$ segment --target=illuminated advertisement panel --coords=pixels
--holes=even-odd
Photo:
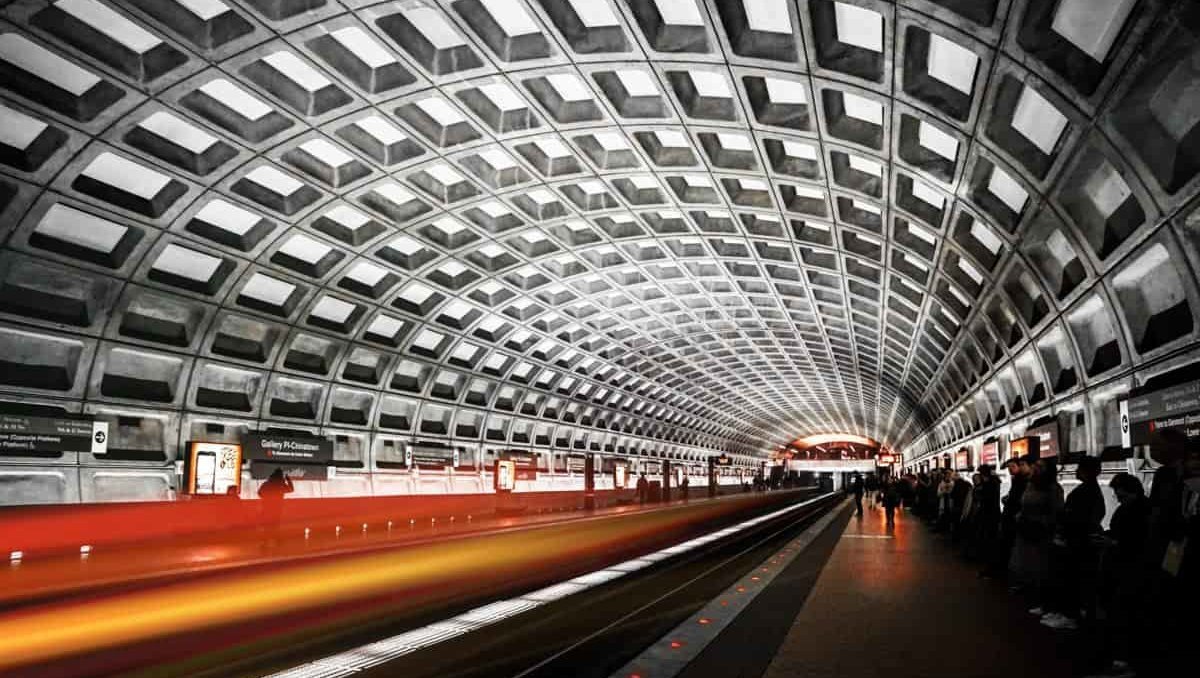
[[[998,463],[999,457],[999,441],[985,442],[981,449],[981,464],[991,465],[994,466]]]
[[[1038,456],[1041,458],[1051,458],[1059,456],[1059,426],[1057,420],[1046,425],[1027,430],[1027,438],[1038,438]]]
[[[495,470],[494,475],[496,492],[509,492],[514,490],[516,478],[516,463],[511,460],[497,460],[495,463]]]
[[[628,481],[628,466],[624,463],[617,463],[614,469],[614,481],[616,489],[623,489],[627,487]]]
[[[956,452],[955,459],[955,469],[962,470],[969,468],[971,466],[970,459],[971,455],[968,449],[964,448]]]
[[[221,495],[229,493],[231,487],[240,492],[242,449],[240,445],[227,443],[216,443],[192,441],[188,443],[188,450],[184,470],[186,491],[191,494],[202,495]]]
[[[510,461],[514,463],[515,467],[515,480],[536,480],[537,476],[538,462],[538,452],[519,450],[506,450],[501,453],[502,460]]]
[[[1027,437],[1018,438],[1011,440],[1009,444],[1009,458],[1015,458],[1027,455],[1031,455],[1034,458],[1038,458],[1040,450],[1039,444],[1041,440],[1035,436],[1025,436]]]

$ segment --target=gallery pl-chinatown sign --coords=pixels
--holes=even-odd
[[[311,464],[326,465],[332,462],[334,450],[333,442],[327,438],[272,434],[268,433],[248,433],[243,438],[242,443],[245,456],[250,460],[286,464]]]

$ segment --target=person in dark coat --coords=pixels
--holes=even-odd
[[[863,499],[865,488],[862,477],[856,474],[853,478],[851,486],[851,492],[855,497],[856,515],[863,516]]]
[[[649,483],[644,472],[642,472],[639,476],[636,487],[636,490],[639,504],[645,504],[647,500]]]
[[[896,508],[901,504],[901,495],[898,481],[889,477],[885,480],[881,491],[883,504],[886,516],[886,525],[891,526],[895,524],[895,514]]]
[[[999,577],[1007,574],[1009,561],[1016,537],[1016,519],[1020,511],[1022,499],[1028,483],[1031,472],[1027,457],[1010,458],[1005,464],[1010,477],[1010,486],[1009,491],[1002,500],[999,540],[997,540],[991,567],[985,570],[984,576]]]
[[[270,540],[272,540],[280,527],[284,497],[295,490],[291,480],[280,468],[276,468],[267,480],[258,490],[258,496],[262,500],[263,518],[263,527],[271,532]]]
[[[1079,461],[1075,474],[1080,483],[1066,498],[1059,520],[1052,555],[1053,561],[1052,590],[1048,603],[1049,613],[1041,620],[1044,625],[1054,628],[1075,628],[1075,618],[1083,605],[1091,609],[1098,554],[1094,547],[1094,539],[1102,533],[1101,523],[1106,512],[1105,502],[1098,482],[1101,466],[1099,458],[1088,456]]]
[[[981,483],[976,489],[973,501],[974,507],[973,544],[971,552],[976,558],[988,559],[997,547],[996,542],[999,536],[1001,508],[1001,485],[991,466],[986,464],[979,467]]]
[[[1105,541],[1099,587],[1102,642],[1096,645],[1110,664],[1104,676],[1133,676],[1134,650],[1147,644],[1142,637],[1151,625],[1143,618],[1141,602],[1145,594],[1147,575],[1147,569],[1143,553],[1146,541],[1150,508],[1142,483],[1130,473],[1117,473],[1109,483],[1117,497],[1118,505],[1111,518]]]
[[[963,532],[963,520],[973,489],[973,484],[964,478],[962,474],[955,472],[951,476],[952,485],[951,494],[951,507],[949,527],[955,540],[961,539]]]
[[[1043,605],[1049,601],[1051,577],[1051,551],[1054,535],[1064,503],[1063,487],[1057,482],[1057,466],[1052,460],[1039,459],[1032,466],[1032,474],[1021,498],[1020,509],[1016,518],[1016,535],[1009,563],[1010,574],[1016,583],[1026,589],[1036,604],[1029,612],[1040,617],[1047,613]]]

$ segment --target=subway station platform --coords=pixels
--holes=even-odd
[[[1024,610],[1023,601],[1009,595],[1002,584],[978,578],[977,571],[918,519],[899,511],[894,528],[887,528],[883,511],[867,509],[863,518],[851,517],[813,590],[764,676],[768,678],[851,676],[858,678],[913,676],[966,678],[972,676],[1074,676],[1074,667],[1058,648],[1064,636],[1044,627]]]
[[[877,678],[957,678],[1008,676],[1063,678],[1082,674],[1073,663],[1075,638],[1040,626],[1037,619],[1026,612],[1023,599],[1008,594],[1003,583],[979,578],[976,567],[959,556],[950,544],[915,517],[898,511],[895,527],[887,527],[883,510],[868,508],[860,519],[848,505],[762,590],[755,600],[680,671],[669,672],[688,678]]]

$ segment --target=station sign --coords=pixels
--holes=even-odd
[[[1152,434],[1164,430],[1178,430],[1193,441],[1200,439],[1200,381],[1192,381],[1130,398],[1120,404],[1123,443],[1128,447],[1149,444]]]
[[[537,474],[537,453],[532,451],[512,450],[507,450],[501,453],[500,458],[507,461],[512,461],[515,466],[515,480],[536,480]]]
[[[405,465],[410,468],[415,467],[419,469],[434,470],[443,470],[448,467],[458,467],[461,461],[459,448],[422,445],[408,445],[405,450]]]
[[[98,455],[106,454],[109,434],[107,422],[88,419],[61,418],[0,414],[0,454],[16,456],[50,456],[65,452],[87,452]]]
[[[585,472],[586,464],[586,455],[574,454],[568,454],[566,457],[566,470],[571,473],[576,474],[582,474]]]
[[[261,432],[255,432],[244,435],[242,440],[244,454],[249,460],[274,463],[284,465],[294,465],[303,464],[327,466],[333,461],[334,443],[327,438],[276,434]]]
[[[732,466],[733,460],[727,455],[723,454],[716,457],[710,457],[713,461],[716,466]]]

